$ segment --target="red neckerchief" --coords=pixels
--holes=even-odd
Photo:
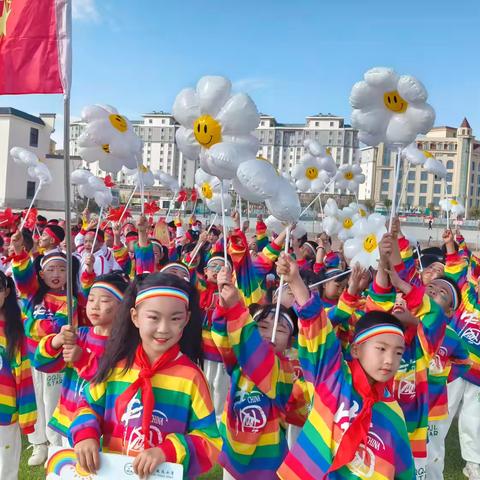
[[[387,384],[377,382],[372,386],[370,385],[366,374],[357,359],[348,362],[351,370],[353,386],[356,392],[360,394],[363,402],[362,408],[358,415],[355,417],[347,430],[342,437],[332,464],[324,476],[325,480],[329,473],[338,470],[352,461],[361,443],[366,444],[372,416],[372,407],[376,402],[385,400],[384,394]]]
[[[206,281],[205,290],[201,291],[200,294],[199,305],[201,309],[205,311],[213,309],[215,307],[216,303],[215,295],[218,291],[218,285],[212,282]]]
[[[140,369],[137,380],[130,385],[117,399],[115,403],[115,411],[118,421],[120,421],[127,408],[130,401],[136,394],[139,389],[141,390],[141,400],[143,405],[142,432],[144,435],[144,449],[150,448],[150,431],[154,402],[154,397],[151,382],[151,378],[176,358],[179,352],[179,348],[178,344],[172,347],[162,355],[151,365],[149,360],[141,344],[136,349],[134,362]]]

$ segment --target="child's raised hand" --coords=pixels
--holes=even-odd
[[[389,261],[389,257],[392,255],[393,247],[393,239],[392,234],[386,232],[383,236],[379,244],[379,249],[380,259],[383,264],[388,265]]]
[[[353,296],[357,296],[361,293],[359,288],[362,283],[363,277],[366,271],[366,270],[357,263],[355,263],[351,269],[350,276],[348,282],[348,293]]]
[[[61,327],[61,332],[63,336],[64,340],[64,345],[76,345],[77,341],[77,336],[75,327],[71,325],[65,325]]]
[[[148,221],[145,215],[141,214],[137,222],[137,227],[139,231],[146,232],[146,231],[148,227]]]
[[[77,345],[69,345],[65,344],[62,352],[64,361],[67,363],[73,363],[77,361],[81,358],[82,348]]]
[[[208,232],[206,231],[202,231],[199,236],[199,242],[204,243],[207,241],[208,236]]]
[[[299,279],[303,282],[300,276],[297,262],[289,255],[284,252],[282,252],[277,262],[277,274],[284,277],[284,281],[290,284],[294,282]]]
[[[14,249],[16,254],[20,254],[23,249],[23,238],[22,234],[20,230],[17,230],[11,237],[11,245],[12,245]]]
[[[87,254],[84,261],[85,268],[86,272],[90,274],[94,272],[94,268],[95,258],[93,254]]]
[[[443,232],[442,237],[443,240],[446,245],[450,244],[453,245],[454,243],[454,239],[453,234],[451,230],[448,229]]]
[[[237,288],[233,283],[232,274],[229,268],[223,267],[220,271],[217,276],[217,281],[220,298],[220,302],[223,307],[230,308],[237,304],[240,300],[240,295]]]
[[[94,439],[91,438],[80,441],[74,447],[75,454],[77,459],[77,463],[79,464],[82,469],[91,474],[95,474],[100,467],[99,446],[98,441]]]
[[[120,236],[121,232],[121,226],[120,222],[114,222],[112,225],[112,230],[114,235],[116,236]]]
[[[154,472],[157,467],[161,464],[165,462],[165,454],[161,449],[157,447],[153,447],[145,450],[135,457],[133,463],[133,467],[135,474],[141,478],[146,478]]]

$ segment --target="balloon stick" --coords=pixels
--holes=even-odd
[[[165,223],[168,223],[168,221],[171,211],[174,206],[175,200],[175,198],[177,194],[175,191],[171,201],[169,203],[169,207],[166,216]]]
[[[227,242],[226,227],[225,216],[224,195],[224,190],[223,181],[221,181],[221,201],[222,217],[223,239],[223,244],[224,256],[225,268],[228,264],[227,249]]]
[[[130,204],[137,189],[138,185],[139,184],[136,184],[125,206],[122,212],[122,214],[120,217],[119,222],[120,224]]]
[[[94,252],[94,251],[96,243],[99,230],[103,213],[103,205],[100,209],[99,215],[96,228],[95,234],[92,246],[92,250],[91,252],[93,256]]]
[[[411,165],[410,161],[409,163],[408,161],[406,172],[404,173],[404,177],[402,183],[402,189],[400,195],[399,201],[398,202],[397,211],[398,211],[400,207],[407,189],[407,183],[408,175]]]
[[[301,213],[299,218],[301,218],[308,210],[321,196],[321,194],[325,192],[330,186],[334,181],[334,179],[332,179],[325,187],[323,191],[318,194],[310,203]]]
[[[41,182],[39,182],[39,184],[37,188],[31,201],[26,214],[22,222],[20,229],[20,231],[23,229],[25,224],[27,220],[34,203],[38,194],[42,187],[43,186]]]
[[[402,147],[398,145],[397,157],[396,161],[394,165],[395,166],[394,175],[395,180],[393,192],[391,208],[389,224],[389,233],[392,229],[393,219],[396,213],[396,199],[400,175],[401,157],[401,153]]]
[[[351,271],[351,269],[349,269],[331,277],[315,283],[308,286],[309,289],[315,288],[316,287],[331,280],[344,276],[350,273]]]
[[[276,333],[277,328],[279,319],[281,303],[281,298],[284,285],[284,277],[285,276],[281,275],[280,282],[278,290],[276,307],[273,327],[271,341],[272,345],[275,343]],[[287,255],[288,253],[290,239],[290,235],[291,225],[288,225],[286,231],[285,248],[284,250]]]
[[[193,251],[191,255],[190,261],[189,261],[187,266],[190,267],[194,260],[204,243],[205,242],[198,242],[198,243]],[[207,231],[207,235],[209,234],[212,228],[213,227],[218,215],[216,213]]]

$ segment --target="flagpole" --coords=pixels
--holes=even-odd
[[[63,141],[64,155],[64,170],[65,224],[66,253],[67,261],[67,306],[68,324],[73,325],[73,267],[72,263],[73,259],[71,231],[71,218],[70,211],[71,203],[70,180],[70,147],[69,143],[70,131],[70,82],[66,87],[64,95],[64,137]],[[65,25],[67,36],[71,42],[71,32],[72,10],[71,0],[66,0],[66,25]],[[70,52],[70,63],[69,68],[71,68],[71,49]],[[71,71],[68,72],[71,80]]]

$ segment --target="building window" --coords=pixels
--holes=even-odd
[[[419,206],[425,207],[426,205],[426,197],[422,196],[423,197],[419,197]]]
[[[453,176],[453,174],[451,173],[447,173],[447,182],[452,182]]]
[[[428,173],[426,172],[421,172],[421,181],[427,181],[428,177]]]
[[[413,183],[409,183],[407,187],[408,194],[409,193],[413,193],[414,191],[415,185]]]
[[[32,128],[34,127],[30,128],[30,137],[29,146],[34,147],[38,147],[38,143],[39,131],[37,128]]]
[[[411,196],[407,196],[407,205],[409,206],[413,206],[413,197]]]
[[[386,170],[382,171],[382,179],[385,180],[389,179],[390,177],[390,172]]]
[[[28,199],[32,199],[34,195],[35,191],[36,183],[33,181],[27,181],[27,185],[26,198]]]
[[[153,122],[153,120],[151,119],[149,119],[149,124],[152,124]]]
[[[437,183],[435,183],[434,186],[434,193],[436,194],[440,194],[441,192],[441,185]]]
[[[436,144],[434,143],[430,143],[430,150],[436,150]]]
[[[454,166],[454,162],[451,160],[447,161],[447,162],[446,166],[448,170],[453,170]]]
[[[426,193],[427,191],[427,184],[421,184],[420,187],[420,193]]]
[[[315,122],[315,126],[319,126],[319,122]]]
[[[409,171],[408,174],[408,180],[415,180],[416,174],[416,172],[414,171]]]
[[[383,192],[387,193],[389,189],[389,185],[388,182],[382,182],[382,192]]]
[[[334,122],[330,122],[330,127],[333,127],[334,126]]]

